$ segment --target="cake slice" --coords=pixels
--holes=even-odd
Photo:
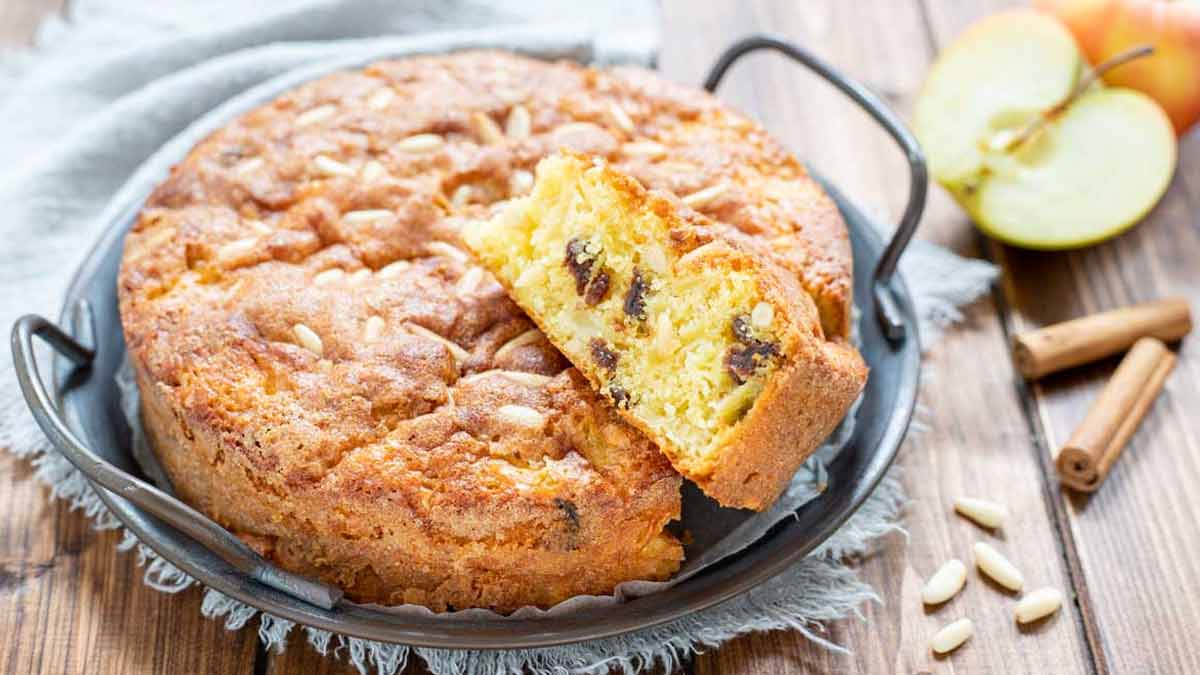
[[[865,383],[866,370],[858,353],[845,343],[825,341],[815,304],[795,278],[752,254],[731,235],[668,195],[647,191],[637,181],[603,163],[575,155],[557,155],[540,161],[531,195],[514,201],[489,221],[472,222],[463,233],[465,242],[555,345],[628,420],[655,441],[676,469],[723,505],[763,510],[777,498],[795,471],[843,417]]]

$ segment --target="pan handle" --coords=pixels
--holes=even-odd
[[[928,184],[928,175],[924,156],[915,138],[884,102],[862,85],[838,71],[805,49],[779,37],[767,34],[755,34],[743,38],[726,49],[711,68],[703,86],[709,93],[714,91],[727,71],[739,58],[748,53],[764,49],[775,50],[800,63],[829,82],[853,100],[883,127],[904,152],[909,165],[910,177],[908,201],[899,224],[875,268],[873,276],[873,295],[876,313],[884,333],[892,341],[899,341],[906,335],[903,317],[892,293],[890,283],[895,273],[899,258],[914,234],[924,210]]]
[[[52,442],[71,463],[95,483],[126,499],[159,518],[215,553],[232,566],[263,584],[306,602],[330,610],[342,599],[342,590],[290,573],[273,566],[235,536],[190,506],[150,484],[126,473],[89,449],[80,441],[61,416],[40,375],[33,344],[33,336],[38,336],[73,363],[76,368],[88,369],[95,357],[95,351],[77,341],[48,320],[38,315],[25,315],[15,323],[11,338],[15,369],[19,385],[36,421]],[[82,301],[76,308],[76,321],[84,323],[90,331],[90,309]]]

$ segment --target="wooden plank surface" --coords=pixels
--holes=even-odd
[[[1182,342],[1176,371],[1104,486],[1090,498],[1055,492],[1080,577],[1077,589],[1087,608],[1089,640],[1100,668],[1122,673],[1200,673],[1200,655],[1189,638],[1200,625],[1200,598],[1191,590],[1200,574],[1200,528],[1200,503],[1194,483],[1200,472],[1200,441],[1195,412],[1200,406],[1200,359],[1194,337]],[[1177,176],[1158,207],[1134,230],[1105,244],[1069,253],[1038,253],[992,244],[991,249],[1004,268],[1004,288],[1011,310],[1003,316],[1013,334],[1090,313],[1170,295],[1187,296],[1194,310],[1200,307],[1200,138],[1194,132],[1183,140]],[[1046,378],[1030,387],[1034,421],[1044,438],[1046,460],[1068,438],[1115,367],[1117,358]],[[1010,3],[989,0],[953,4],[928,1],[930,22],[939,42],[947,39],[976,17]]]
[[[141,584],[143,570],[137,566],[135,553],[116,553],[119,535],[111,531],[100,533],[91,529],[89,520],[58,501],[50,501],[45,489],[34,479],[28,463],[0,453],[0,474],[4,483],[0,491],[0,673],[251,673],[254,664],[256,636],[253,631],[230,632],[217,622],[203,619],[199,613],[201,594],[194,588],[177,595],[158,593]]]
[[[1194,135],[1183,144],[1180,171],[1165,201],[1139,229],[1109,244],[1071,254],[1035,254],[999,246],[980,237],[936,186],[920,235],[964,254],[993,258],[1005,272],[998,292],[972,308],[963,327],[930,352],[919,417],[927,430],[910,438],[900,457],[911,502],[905,517],[910,538],[892,537],[861,563],[862,575],[879,589],[882,603],[863,608],[867,623],[851,620],[827,625],[821,635],[854,649],[850,656],[832,654],[789,632],[747,636],[700,655],[685,670],[697,673],[1082,672],[1200,672],[1200,659],[1189,638],[1200,625],[1200,600],[1192,590],[1199,575],[1200,499],[1189,483],[1200,467],[1200,434],[1192,414],[1200,400],[1200,362],[1188,342],[1168,387],[1104,488],[1090,500],[1068,499],[1047,476],[1048,452],[1067,436],[1114,365],[1108,361],[1026,387],[1016,382],[1006,354],[1009,333],[1167,293],[1188,295],[1200,307],[1200,141]],[[199,619],[197,590],[170,597],[144,588],[133,554],[115,554],[116,534],[92,532],[83,516],[47,500],[24,462],[0,454],[0,673],[269,672],[351,673],[343,662],[317,657],[297,631],[283,653],[258,652],[253,629],[229,633],[218,622]],[[905,115],[935,51],[973,19],[1008,3],[1001,0],[913,0],[704,3],[665,1],[662,69],[675,80],[698,83],[719,49],[747,31],[770,30],[802,42],[878,92]],[[720,95],[757,118],[870,212],[892,222],[903,209],[905,163],[884,134],[837,93],[776,55],[755,55],[733,70]],[[948,556],[970,561],[970,546],[977,538],[990,541],[1016,559],[1032,585],[1057,585],[1074,598],[1058,615],[1025,631],[1011,622],[1012,598],[971,571],[966,591],[943,607],[927,612],[918,601],[922,581]],[[949,502],[958,495],[993,497],[1008,502],[1016,521],[997,537],[949,514]],[[0,44],[26,44],[37,16],[56,8],[61,0],[0,1]],[[931,658],[926,641],[940,625],[965,614],[977,623],[977,638],[949,658]]]

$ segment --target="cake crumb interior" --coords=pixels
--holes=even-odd
[[[626,409],[677,448],[662,448],[675,460],[700,473],[714,460],[714,450],[753,405],[766,379],[782,361],[772,324],[777,319],[752,270],[715,264],[731,256],[729,245],[718,239],[689,248],[689,238],[675,230],[680,224],[652,207],[628,184],[611,179],[614,173],[575,156],[553,156],[540,162],[532,195],[515,201],[491,221],[476,223],[465,232],[465,240],[501,280],[507,280],[516,301],[534,316],[542,318],[543,330],[619,409]],[[736,368],[741,354],[743,369]]]

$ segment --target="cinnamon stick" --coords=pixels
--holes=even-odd
[[[1192,322],[1189,304],[1186,299],[1176,297],[1127,307],[1053,325],[1018,336],[1014,340],[1014,359],[1018,370],[1026,379],[1036,379],[1047,374],[1093,361],[1125,350],[1141,337],[1148,336],[1167,342],[1179,340],[1191,330]]]
[[[1090,409],[1085,418],[1059,453],[1055,461],[1062,485],[1079,491],[1093,492],[1101,485],[1163,386],[1164,380],[1175,364],[1176,358],[1160,340],[1148,337],[1139,339],[1123,360]]]

